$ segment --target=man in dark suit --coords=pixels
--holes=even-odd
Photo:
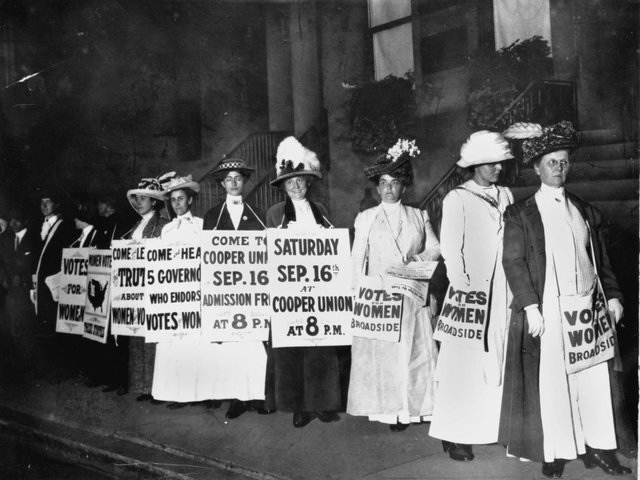
[[[103,196],[98,198],[97,203],[97,207],[98,217],[94,220],[94,225],[98,231],[97,236],[97,248],[109,248],[112,240],[122,238],[129,228],[125,228],[126,223],[117,212],[115,201],[110,196]]]
[[[98,229],[94,226],[95,218],[90,212],[88,204],[80,204],[74,215],[74,221],[76,232],[79,236],[73,243],[71,246],[81,248],[98,247],[98,241],[100,237]]]
[[[55,328],[57,308],[57,301],[53,298],[51,290],[46,282],[49,277],[51,283],[53,276],[59,273],[61,268],[62,250],[70,246],[77,237],[72,223],[63,219],[60,209],[60,198],[57,194],[50,191],[44,191],[40,196],[40,207],[43,217],[43,221],[40,233],[41,246],[39,254],[34,264],[34,271],[35,300],[37,323],[37,329],[43,333],[55,333]]]
[[[28,372],[33,349],[34,315],[34,309],[29,297],[29,292],[31,285],[31,275],[37,243],[34,233],[28,226],[27,220],[24,210],[17,208],[10,212],[9,217],[10,230],[7,231],[7,242],[4,246],[5,268],[6,276],[4,286],[6,290],[6,298],[4,319],[6,326],[10,345],[8,349],[12,364],[16,366],[18,371]]]

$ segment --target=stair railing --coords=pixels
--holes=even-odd
[[[275,174],[275,155],[279,142],[288,134],[285,132],[268,132],[251,134],[223,157],[228,158],[238,157],[242,159],[250,166],[256,169],[248,185],[251,189],[246,195],[247,200],[264,211],[272,204],[283,199],[282,194],[276,189],[270,187],[269,181]],[[201,190],[192,207],[194,214],[202,216],[211,208],[223,200],[226,193],[223,187],[210,176],[213,168],[199,179]]]
[[[489,127],[490,130],[502,131],[515,122],[524,121],[549,124],[565,119],[570,120],[577,126],[577,102],[575,84],[571,82],[557,81],[545,81],[541,82],[531,82],[504,110]],[[447,193],[465,180],[466,172],[454,163],[417,206],[422,209],[427,210],[435,231],[439,234],[442,212],[442,202]],[[511,186],[519,177],[519,167],[518,162],[510,162],[509,166],[505,170],[503,176]]]

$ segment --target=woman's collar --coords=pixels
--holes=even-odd
[[[226,199],[226,203],[232,205],[239,205],[243,203],[243,199],[241,195],[232,195],[227,193]]]
[[[150,220],[154,215],[157,212],[153,209],[150,210],[150,211],[140,216],[145,220]]]
[[[542,183],[540,187],[540,193],[546,197],[556,197],[559,195],[564,196],[565,194],[565,188],[563,187],[553,187]]]

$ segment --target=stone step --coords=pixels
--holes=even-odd
[[[637,178],[640,172],[640,159],[636,158],[630,159],[600,160],[596,161],[572,162],[568,179],[569,182],[600,180],[626,179]],[[530,186],[539,184],[539,178],[532,168],[524,168],[520,173],[526,186]]]
[[[605,201],[615,201],[638,200],[638,179],[618,179],[620,180],[569,182],[567,182],[566,189],[571,192],[590,202]],[[516,200],[526,198],[536,192],[539,188],[539,182],[535,185],[512,188],[513,195]]]
[[[596,130],[587,130],[578,132],[578,136],[580,141],[580,145],[584,146],[591,145],[598,145],[625,142],[624,134],[621,130],[613,129],[598,129]]]
[[[618,143],[590,145],[579,147],[572,157],[573,162],[595,161],[604,160],[619,159],[638,158],[638,142],[620,142]]]
[[[595,201],[590,203],[602,212],[604,225],[615,225],[618,232],[623,232],[632,234],[637,239],[639,224],[638,216],[639,206],[638,198],[633,200],[611,201]]]

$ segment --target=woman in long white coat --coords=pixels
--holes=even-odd
[[[371,420],[389,424],[392,431],[402,431],[412,422],[427,421],[432,412],[435,387],[433,374],[435,366],[436,348],[432,335],[431,310],[405,295],[402,314],[400,340],[396,343],[374,339],[354,337],[352,347],[352,362],[348,397],[347,412],[352,415],[366,415]],[[403,205],[400,200],[413,178],[411,158],[419,153],[413,142],[400,142],[366,171],[367,177],[376,184],[382,203],[357,215],[355,222],[355,236],[352,254],[355,288],[361,275],[380,275],[391,264],[436,260],[440,257],[439,243],[433,231],[426,211]]]
[[[479,349],[446,340],[442,340],[436,370],[437,390],[434,410],[429,435],[442,440],[444,449],[453,460],[473,460],[472,444],[488,444],[497,442],[501,407],[503,366],[510,294],[501,261],[504,226],[502,215],[506,207],[513,203],[513,196],[508,188],[495,185],[502,169],[501,162],[513,158],[507,142],[499,133],[480,131],[471,135],[461,148],[461,157],[457,164],[472,171],[473,177],[448,193],[444,200],[441,230],[441,247],[450,284],[455,290],[470,291],[483,291],[489,293],[488,328],[485,334],[485,349]]]
[[[171,409],[181,408],[189,403],[208,399],[197,391],[197,380],[199,379],[202,349],[207,347],[197,337],[163,342],[157,344],[152,392],[152,396],[157,400],[172,401],[167,407]],[[199,191],[199,184],[193,181],[190,175],[186,177],[172,176],[163,190],[176,216],[162,228],[161,239],[174,243],[198,244],[203,224],[202,218],[194,216],[190,210],[194,197]]]

